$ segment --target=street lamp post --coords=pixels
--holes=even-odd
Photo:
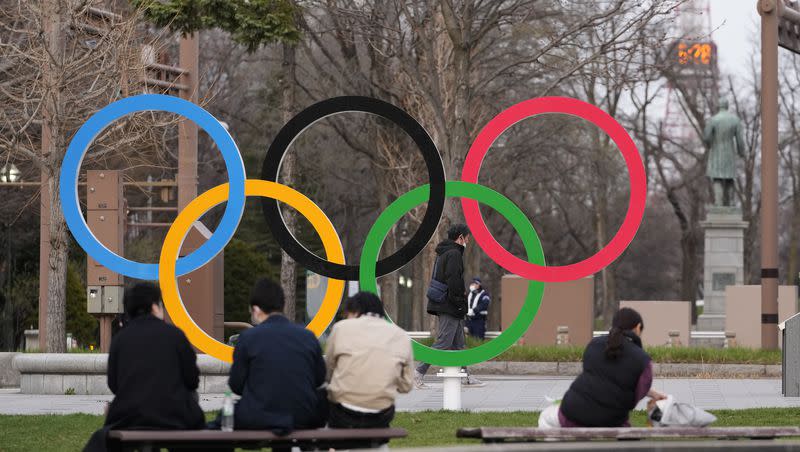
[[[10,232],[11,224],[9,221],[3,221],[3,237],[5,237],[5,276],[2,282],[5,288],[5,293],[8,294],[10,290],[11,286],[12,271],[11,264],[11,236]],[[12,184],[21,182],[21,173],[17,167],[13,164],[9,163],[0,170],[0,182]]]
[[[0,182],[5,183],[15,183],[19,182],[21,174],[17,167],[13,164],[6,164],[0,171]]]
[[[2,306],[3,315],[9,313],[8,305],[10,300],[7,298],[11,291],[13,274],[12,258],[11,237],[10,231],[11,225],[10,221],[4,220],[2,223],[2,229],[5,245],[5,252],[2,278],[1,282],[3,291],[6,297],[5,302],[6,306]],[[17,167],[10,163],[3,166],[0,170],[0,182],[5,183],[15,183],[20,182],[21,174]],[[10,344],[13,350],[14,343],[13,326],[9,335],[11,340]]]

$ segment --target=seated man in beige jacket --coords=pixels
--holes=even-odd
[[[347,318],[335,324],[326,345],[326,354],[328,390],[328,398],[330,403],[329,428],[387,428],[395,415],[394,401],[398,393],[407,393],[412,389],[414,365],[410,338],[405,331],[385,319],[385,313],[380,299],[372,293],[360,292],[345,300],[344,311]]]

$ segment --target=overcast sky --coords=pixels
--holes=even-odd
[[[712,36],[718,47],[719,67],[725,73],[736,75],[749,67],[749,59],[752,51],[759,51],[758,43],[760,39],[759,28],[760,18],[757,12],[755,0],[709,0],[711,17]]]

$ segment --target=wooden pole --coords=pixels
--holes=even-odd
[[[179,122],[178,161],[178,210],[180,211],[197,196],[198,175],[197,171],[198,147],[198,129],[196,124],[191,121],[184,119]],[[198,103],[199,48],[199,42],[198,33],[181,38],[179,49],[179,66],[185,71],[180,77],[182,84],[189,89],[181,90],[181,97],[194,103]]]
[[[115,316],[107,314],[101,314],[97,317],[99,318],[100,340],[100,351],[103,353],[109,353],[112,335],[112,323]]]
[[[761,316],[762,349],[778,349],[778,227],[778,154],[777,150],[778,136],[778,27],[780,15],[781,1],[771,0],[760,0],[758,4],[758,11],[761,16],[761,124],[762,131],[761,174]]]

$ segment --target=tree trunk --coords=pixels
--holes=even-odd
[[[378,278],[378,283],[380,287],[380,297],[387,315],[397,323],[398,317],[398,281],[400,269]],[[397,249],[397,228],[393,227],[387,235],[381,248],[380,259],[389,255]],[[379,186],[379,204],[381,212],[385,210],[389,203],[389,197],[385,186]],[[379,169],[374,167],[373,170],[380,171]]]
[[[50,251],[48,259],[49,269],[47,315],[47,353],[66,353],[66,278],[68,254],[68,240],[67,227],[63,216],[58,187],[59,173],[50,174],[49,182],[50,194]]]
[[[696,324],[697,320],[697,311],[695,305],[698,283],[698,250],[697,235],[692,230],[682,231],[681,243],[682,263],[681,286],[680,299],[691,302],[691,318],[692,324]]]
[[[294,113],[295,103],[295,91],[294,86],[296,63],[295,57],[296,47],[292,44],[284,43],[282,47],[282,72],[280,84],[283,93],[282,104],[282,114],[284,123],[288,122]],[[281,263],[280,280],[285,298],[284,314],[291,320],[296,320],[296,301],[297,267],[295,261],[282,249],[281,256]],[[282,165],[283,184],[290,186],[295,183],[296,157],[291,150],[285,154]],[[291,233],[296,235],[296,225],[297,221],[295,211],[288,207],[282,213],[286,226]]]
[[[601,271],[601,282],[603,298],[603,319],[606,325],[610,328],[613,317],[619,308],[619,301],[616,297],[615,272],[610,265]]]
[[[609,185],[608,180],[610,176],[609,171],[609,141],[600,136],[600,129],[594,128],[591,137],[592,145],[596,152],[593,168],[594,184],[596,196],[593,196],[593,202],[595,222],[595,237],[596,247],[598,251],[604,248],[608,242],[608,210]],[[610,328],[613,317],[618,309],[619,305],[616,294],[615,275],[613,263],[601,269],[600,277],[601,315],[606,326]],[[597,104],[594,93],[594,83],[592,83],[592,89],[588,90],[589,103]],[[614,115],[613,109],[608,113]]]
[[[49,227],[48,234],[50,249],[46,264],[49,270],[47,286],[45,351],[53,353],[66,353],[66,334],[65,330],[66,304],[66,278],[68,251],[66,224],[63,217],[58,187],[60,162],[66,142],[66,132],[60,124],[60,115],[63,101],[59,84],[59,79],[63,68],[65,49],[64,16],[73,5],[50,1],[40,1],[43,31],[41,37],[49,54],[42,67],[43,94],[42,109],[42,141],[49,144],[49,149],[42,149],[45,163],[43,170],[48,175],[49,199]]]
[[[442,16],[453,51],[453,64],[448,68],[450,72],[443,78],[453,81],[453,100],[452,111],[445,114],[448,130],[438,130],[439,136],[445,144],[441,150],[446,174],[448,180],[459,180],[462,167],[469,143],[471,128],[471,89],[470,85],[471,63],[469,34],[472,21],[471,13],[472,1],[464,2],[461,6],[462,10],[460,18],[456,13],[453,2],[446,0],[440,3]],[[459,200],[451,199],[446,202],[443,217],[442,230],[446,230],[451,224],[464,222],[461,216],[457,214]]]

